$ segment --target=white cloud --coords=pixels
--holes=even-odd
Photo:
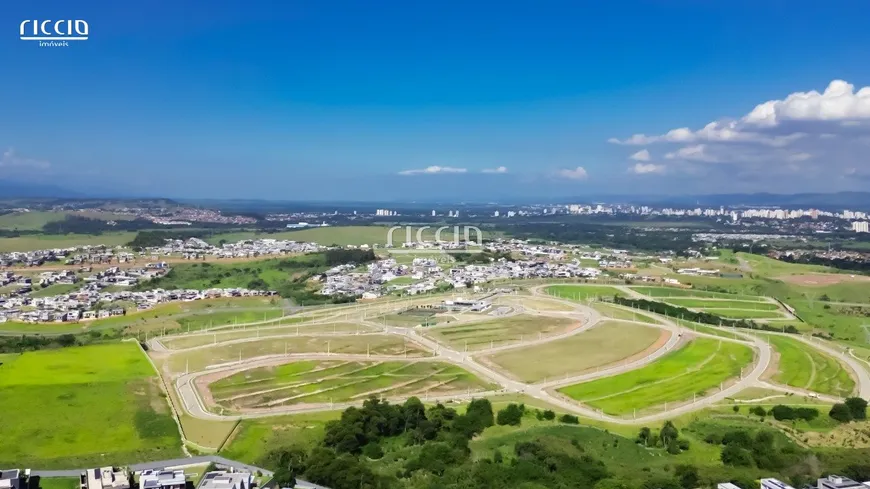
[[[496,168],[483,169],[480,173],[493,174],[503,174],[508,172],[508,169],[504,166],[500,166]]]
[[[797,121],[853,121],[861,119],[870,119],[870,87],[863,87],[856,92],[854,85],[842,80],[832,80],[828,86],[822,94],[814,90],[807,92],[796,92],[789,95],[784,100],[773,100],[757,105],[750,113],[743,117],[742,121],[747,124],[766,127],[773,127],[790,120]]]
[[[692,146],[688,146],[681,148],[676,151],[667,153],[665,156],[666,159],[672,159],[705,162],[715,162],[719,161],[716,157],[707,153],[707,145],[702,144]]]
[[[455,174],[458,173],[466,173],[468,169],[464,168],[434,166],[430,166],[422,169],[418,169],[404,170],[399,172],[400,175],[434,174],[451,173]]]
[[[586,170],[581,165],[573,169],[562,169],[558,170],[556,174],[561,177],[574,180],[583,180],[588,178],[588,174]]]
[[[13,148],[9,148],[3,152],[2,157],[0,157],[0,167],[27,167],[39,169],[46,169],[50,167],[50,163],[46,161],[23,157],[17,154]]]
[[[643,149],[631,155],[629,158],[636,161],[649,161],[651,158],[649,151],[647,149]]]
[[[870,174],[870,161],[865,157],[870,138],[870,87],[858,88],[841,80],[833,80],[824,91],[793,92],[783,98],[758,104],[744,116],[720,118],[697,129],[681,127],[659,134],[636,134],[626,138],[610,138],[607,142],[629,146],[660,145],[665,147],[664,158],[673,163],[667,165],[667,172],[689,174],[712,181],[737,181],[760,188],[766,185],[779,185],[781,189],[818,188],[835,189],[824,176],[848,174],[847,169],[857,169],[856,174]],[[649,162],[638,158],[646,149],[628,156],[635,161]],[[645,166],[633,170],[649,170]]]
[[[638,163],[629,168],[629,172],[636,174],[664,173],[667,168],[663,165],[648,163]]]

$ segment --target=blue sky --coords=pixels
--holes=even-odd
[[[870,147],[870,94],[859,91],[870,83],[869,3],[655,1],[569,2],[365,1],[124,2],[51,0],[36,2],[7,2],[0,6],[4,35],[0,37],[0,150],[0,179],[49,182],[94,193],[124,193],[175,197],[380,200],[440,199],[494,200],[598,194],[831,191],[867,188],[870,165],[863,156]],[[83,19],[89,23],[89,39],[56,49],[17,39],[23,19]],[[753,108],[768,101],[779,101],[756,113]]]

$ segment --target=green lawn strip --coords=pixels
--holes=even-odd
[[[743,345],[704,338],[696,338],[690,343],[647,366],[635,371],[562,388],[561,393],[611,414],[623,414],[670,402],[682,401],[691,398],[693,394],[703,395],[729,378],[738,376],[742,368],[752,361],[753,353],[751,349]]]
[[[220,453],[223,457],[248,463],[261,463],[267,453],[276,447],[293,446],[309,449],[321,445],[326,422],[340,418],[341,411],[329,411],[325,412],[242,420],[239,425],[234,435]]]
[[[354,334],[358,332],[370,332],[374,329],[368,326],[349,323],[339,323],[307,324],[302,321],[295,325],[279,326],[277,323],[257,326],[249,326],[244,329],[215,331],[210,333],[199,334],[187,336],[181,335],[161,339],[161,343],[170,350],[178,350],[216,344],[229,341],[263,337],[270,337],[323,334],[336,333],[345,333]],[[303,318],[297,318],[298,321]]]
[[[135,232],[121,232],[119,233],[105,233],[98,235],[70,234],[62,235],[31,235],[16,237],[0,238],[0,252],[18,252],[59,248],[67,248],[91,245],[122,246],[132,241],[136,234]]]
[[[784,318],[783,314],[776,311],[752,310],[729,309],[709,308],[699,309],[699,311],[710,313],[720,317],[734,319],[767,319]]]
[[[671,320],[685,327],[696,331],[721,337],[747,341],[747,339],[737,334],[732,331],[733,328],[721,327],[717,327],[689,321],[675,318],[671,318]]]
[[[669,298],[666,302],[679,306],[689,308],[706,308],[727,309],[731,308],[736,309],[767,311],[775,311],[779,309],[779,305],[771,302],[732,300],[709,300],[690,298]]]
[[[811,391],[843,397],[851,395],[855,388],[855,383],[846,367],[842,365],[834,358],[796,339],[778,335],[764,335],[779,355],[778,371],[773,378],[776,382]]]
[[[705,291],[705,290],[658,286],[631,286],[632,290],[647,296],[658,299],[667,298],[694,298],[698,299],[707,298],[738,299],[742,298],[740,295],[721,292]],[[754,296],[747,296],[753,298],[758,298]]]
[[[0,466],[29,466],[43,468],[94,466],[179,456],[181,441],[167,403],[157,384],[155,373],[137,345],[130,343],[122,343],[30,352],[18,356],[0,365],[0,416],[4,421],[0,427],[0,436],[5,441],[0,448]],[[39,409],[22,409],[22,401],[38,400]]]

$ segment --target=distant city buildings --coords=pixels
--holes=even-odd
[[[870,232],[870,223],[867,221],[856,221],[851,223],[852,231],[860,233],[866,233]]]
[[[395,211],[387,209],[377,209],[375,215],[378,216],[395,216],[400,215]]]

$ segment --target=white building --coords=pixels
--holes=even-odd
[[[20,485],[20,473],[18,469],[10,469],[8,470],[0,470],[0,489],[19,489]]]
[[[818,479],[817,489],[865,489],[870,487],[870,483],[860,483],[842,476],[830,475],[827,477],[822,479]]]
[[[105,467],[101,468],[89,469],[81,474],[81,489],[130,489],[130,481],[127,473],[123,470],[115,471],[113,467]]]
[[[855,221],[851,223],[851,225],[853,232],[866,233],[870,232],[870,224],[866,221]]]
[[[795,489],[791,486],[774,478],[764,478],[766,479],[761,479],[760,484],[761,489]]]
[[[186,478],[183,470],[150,470],[145,470],[140,473],[139,483],[140,489],[185,489],[186,485]]]
[[[239,472],[213,471],[205,474],[199,484],[198,489],[249,489],[253,486],[254,478],[252,474],[248,472]]]
[[[717,484],[717,489],[742,489],[734,484],[727,482],[725,483],[721,483]]]

